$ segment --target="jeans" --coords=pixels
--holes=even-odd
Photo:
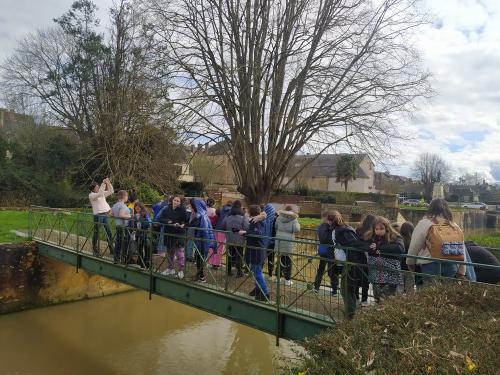
[[[98,245],[99,237],[99,227],[104,227],[110,252],[113,253],[112,235],[108,220],[108,215],[104,214],[93,215],[94,226],[93,231],[92,243],[93,255],[97,257],[100,253]]]
[[[428,275],[441,276],[450,278],[454,278],[458,270],[458,265],[453,263],[439,262],[432,262],[425,264],[421,264],[421,272]],[[423,275],[422,277],[424,285],[437,279],[434,277],[430,277]]]
[[[251,269],[253,274],[256,281],[256,291],[261,291],[264,295],[268,295],[269,294],[262,269],[262,265],[258,264],[259,265],[251,264]]]
[[[120,262],[122,257],[127,257],[127,251],[129,244],[129,235],[127,227],[117,226],[116,229],[116,233],[114,257],[114,262]]]
[[[185,248],[181,248],[177,247],[178,248],[168,248],[167,250],[168,262],[167,268],[173,270],[175,269],[175,258],[177,261],[177,265],[178,271],[184,271],[185,264],[184,249]]]

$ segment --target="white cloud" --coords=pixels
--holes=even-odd
[[[439,154],[453,166],[456,175],[468,172],[484,172],[491,181],[500,179],[497,171],[500,155],[500,1],[448,0],[432,1],[428,0],[427,5],[438,21],[432,26],[424,27],[418,37],[418,42],[423,55],[424,63],[433,75],[432,84],[438,95],[423,106],[407,126],[416,135],[416,139],[401,146],[401,162],[390,170],[396,173],[409,174],[413,162],[421,152],[431,152]]]

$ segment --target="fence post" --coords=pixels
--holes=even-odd
[[[153,236],[152,227],[151,225],[148,231],[148,235],[150,236],[150,242],[146,241],[145,243],[146,247],[146,252],[149,252],[149,256],[146,258],[149,259],[149,274],[150,278],[149,289],[149,300],[152,300],[152,295],[154,286],[153,269],[153,252],[152,250],[154,241]],[[146,246],[149,242],[150,246]]]
[[[76,223],[76,250],[77,254],[76,261],[76,273],[78,273],[81,265],[81,258],[79,242],[79,221],[77,218]]]
[[[231,262],[231,258],[229,254],[229,248],[227,238],[227,233],[226,236],[225,257],[225,262],[226,270],[223,270],[226,276],[225,279],[224,291],[227,293],[228,292],[229,278],[228,271],[231,270],[232,266],[230,263]]]
[[[28,234],[31,240],[33,237],[33,210],[31,206],[29,207],[28,216]]]
[[[279,346],[279,342],[281,331],[281,318],[280,307],[281,301],[280,288],[281,268],[280,245],[280,240],[277,240],[276,244],[277,244],[276,262],[277,266],[276,275],[277,279],[276,295],[276,334],[275,332],[276,340],[276,346]]]

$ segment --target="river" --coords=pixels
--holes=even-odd
[[[256,330],[181,304],[156,296],[149,302],[146,292],[135,291],[107,297],[70,303],[0,316],[0,373],[4,375],[45,374],[49,375],[108,374],[193,374],[197,375],[226,374],[277,374],[280,361],[284,356],[290,358],[294,356],[291,344],[283,339],[277,349],[274,337]]]

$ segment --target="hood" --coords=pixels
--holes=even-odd
[[[203,216],[207,214],[207,207],[205,201],[201,199],[197,198],[196,197],[193,201],[193,204],[196,210],[196,214],[197,213]]]
[[[264,212],[266,213],[267,217],[267,221],[271,221],[273,220],[275,215],[275,211],[274,207],[270,204],[268,204],[270,203],[266,204],[264,208]]]
[[[283,210],[279,211],[279,218],[281,218],[281,220],[285,222],[289,222],[294,220],[298,218],[298,214],[292,211],[288,211]]]

